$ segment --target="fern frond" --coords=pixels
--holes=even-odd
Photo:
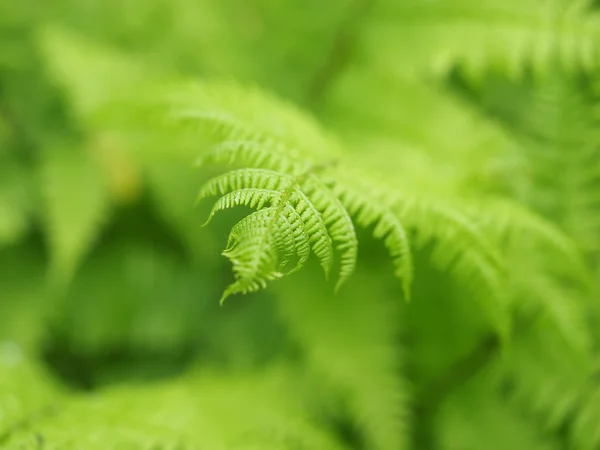
[[[290,220],[297,224],[300,217],[305,233],[309,238],[313,251],[320,261],[327,275],[333,262],[333,248],[328,229],[320,213],[306,194],[296,187],[294,177],[263,169],[241,169],[236,171],[232,171],[208,181],[201,190],[199,198],[203,198],[208,195],[222,194],[223,196],[218,200],[210,214],[209,221],[217,211],[242,204],[261,209],[268,201],[274,206],[280,206],[274,213],[271,224],[264,233],[271,233],[275,225],[279,214],[286,212],[291,216]],[[252,290],[257,290],[263,283],[257,285],[252,282]],[[263,239],[269,239],[266,234]],[[251,187],[245,189],[246,184]]]
[[[523,77],[529,68],[540,74],[549,73],[557,60],[566,70],[578,69],[591,72],[597,65],[599,56],[595,44],[600,33],[600,18],[589,8],[574,7],[555,0],[536,1],[532,0],[513,0],[501,2],[469,0],[437,1],[427,2],[414,0],[400,3],[391,1],[383,2],[376,10],[364,44],[367,49],[377,48],[377,53],[370,55],[381,65],[399,73],[415,75],[425,72],[433,73],[438,76],[446,76],[453,67],[458,66],[474,78],[480,79],[483,73],[492,69],[499,70],[513,78]]]
[[[322,291],[323,285],[315,282],[308,268],[296,277],[287,278],[285,289],[278,298],[278,306],[294,341],[301,351],[302,366],[307,368],[309,377],[318,388],[330,394],[315,398],[315,407],[320,408],[325,417],[331,417],[352,427],[366,447],[376,450],[407,448],[409,436],[408,426],[411,419],[408,407],[410,392],[408,384],[401,373],[402,357],[396,344],[401,317],[399,313],[399,303],[386,301],[384,292],[387,288],[386,283],[381,281],[381,267],[371,267],[356,273],[349,282],[349,288],[341,295],[331,296],[324,301],[318,293]],[[372,299],[368,308],[363,307],[366,298]]]
[[[341,254],[340,267],[340,275],[337,285],[338,289],[349,277],[355,268],[358,244],[352,220],[343,205],[331,190],[316,176],[309,172],[296,177],[268,169],[258,168],[246,168],[227,172],[206,182],[200,190],[199,200],[211,195],[222,195],[213,207],[207,223],[218,211],[240,205],[246,205],[260,210],[267,204],[277,208],[274,214],[273,223],[268,229],[272,232],[276,228],[277,216],[283,214],[286,221],[298,229],[302,228],[301,234],[296,234],[290,242],[294,245],[298,242],[303,244],[302,236],[307,235],[313,251],[328,277],[334,262],[334,242],[337,243],[336,248]],[[306,260],[304,247],[288,249],[283,245],[280,250],[288,254],[300,254],[299,263],[292,273],[302,266]],[[254,291],[264,283],[254,284],[255,279],[251,286]],[[275,237],[275,245],[282,245],[281,238]],[[244,227],[253,222],[244,222]],[[237,287],[227,293],[236,292]],[[244,287],[243,292],[251,292]],[[239,255],[233,260],[238,261]]]
[[[346,140],[356,174],[363,180],[367,171],[372,185],[406,196],[416,196],[421,199],[438,198],[442,204],[450,197],[453,201],[452,208],[475,193],[483,195],[483,191],[498,190],[497,166],[520,152],[520,147],[512,135],[447,86],[419,78],[415,80],[396,77],[370,66],[361,69],[349,70],[336,85],[326,118]],[[406,109],[407,104],[414,105]]]
[[[491,315],[506,336],[507,330],[506,294],[501,287],[501,277],[504,270],[503,258],[484,234],[458,207],[441,206],[443,201],[430,203],[423,199],[399,194],[393,187],[383,196],[379,195],[381,183],[374,181],[354,190],[350,197],[344,198],[345,189],[351,189],[352,181],[346,183],[351,176],[339,176],[345,172],[336,170],[323,173],[311,170],[311,159],[291,149],[290,158],[286,158],[287,145],[280,145],[273,135],[268,139],[263,138],[264,128],[250,126],[254,117],[243,123],[229,113],[196,112],[192,104],[185,114],[190,118],[210,116],[225,127],[207,153],[200,156],[202,162],[248,164],[247,168],[232,171],[211,180],[202,189],[200,198],[209,195],[227,195],[216,205],[214,211],[240,204],[261,208],[268,205],[276,207],[274,192],[239,192],[229,195],[229,190],[248,189],[265,189],[289,193],[284,202],[293,207],[300,216],[308,234],[311,246],[327,276],[333,265],[333,244],[341,253],[340,284],[348,278],[354,269],[357,245],[352,216],[360,226],[374,226],[375,237],[383,240],[394,260],[395,272],[402,280],[405,297],[409,298],[412,273],[411,253],[406,230],[407,226],[416,231],[422,246],[433,240],[441,246],[433,255],[441,269],[451,269],[470,284],[482,299],[488,299],[493,306]],[[266,154],[267,149],[273,149],[272,156]],[[244,130],[240,135],[234,130]],[[297,148],[307,148],[300,143]]]
[[[272,233],[274,245],[281,260],[279,264],[279,271],[283,270],[291,261],[297,258],[296,267],[287,273],[292,273],[300,269],[308,259],[310,251],[309,236],[298,213],[288,205],[284,205],[283,210],[278,207],[270,207],[256,211],[238,222],[232,229],[229,236],[225,252],[229,251],[236,243],[241,241],[246,237],[253,236],[263,233]],[[271,226],[272,220],[274,224]]]
[[[271,222],[274,218],[277,208],[269,207],[270,208],[261,209],[245,217],[233,226],[230,232],[225,250],[228,251],[234,247],[232,246],[243,240],[245,236],[253,236],[262,233],[264,228],[270,226]]]
[[[297,253],[296,244],[296,238],[300,239],[306,237],[306,246],[301,250],[305,252],[307,258],[310,251],[307,234],[303,232],[297,235],[294,235],[294,230],[291,224],[285,215],[281,214],[278,218],[279,219],[273,231],[273,237],[280,260],[278,268],[281,272],[290,263]],[[274,208],[272,211],[267,211],[267,213],[276,213],[277,209]],[[304,231],[299,228],[295,228],[297,230]]]
[[[545,218],[551,221],[579,247],[579,251],[590,257],[600,248],[598,228],[600,221],[598,214],[600,177],[600,154],[597,149],[599,137],[596,128],[595,107],[584,82],[580,79],[573,79],[562,71],[557,70],[531,84],[525,83],[510,87],[508,92],[520,97],[519,108],[507,105],[507,101],[500,96],[487,99],[488,113],[500,119],[519,145],[516,169],[504,173],[504,183],[522,203]],[[530,225],[533,231],[537,226],[532,223],[533,218],[524,218]],[[539,234],[552,240],[549,230]]]
[[[268,203],[277,208],[272,211],[271,223],[268,227],[258,226],[256,220],[243,222],[236,231],[239,245],[244,246],[239,239],[241,229],[244,237],[249,238],[252,234],[252,240],[242,252],[239,248],[234,254],[231,249],[223,254],[233,261],[238,280],[234,285],[227,290],[224,298],[235,292],[251,292],[265,286],[265,280],[270,280],[280,277],[282,273],[274,271],[273,256],[267,248],[271,248],[269,233],[273,233],[281,214],[286,213],[298,227],[298,217],[313,249],[327,276],[333,264],[333,241],[339,241],[338,250],[342,251],[339,285],[351,274],[355,264],[357,249],[357,242],[352,222],[342,205],[328,189],[316,179],[310,176],[302,181],[306,193],[294,177],[265,169],[248,169],[231,171],[210,180],[201,188],[199,198],[219,194],[223,195],[214,205],[208,220],[212,218],[217,211],[243,204],[260,210]],[[284,253],[292,254],[298,252],[304,255],[304,249],[287,249],[284,243],[282,249]],[[254,249],[263,257],[249,261],[242,261],[250,256]],[[249,231],[249,223],[262,230],[257,236]],[[279,236],[275,236],[275,245],[283,245]],[[290,242],[293,246],[302,235],[297,235]],[[304,263],[305,257],[301,255],[300,260]]]
[[[555,277],[545,276],[541,275],[529,275],[526,285],[530,293],[528,297],[537,299],[542,306],[542,310],[548,314],[562,335],[565,341],[577,351],[581,352],[583,357],[589,357],[592,339],[586,318],[588,302],[585,293],[579,291],[575,288],[563,286]]]
[[[295,208],[305,225],[306,231],[310,238],[311,246],[314,253],[319,259],[327,278],[333,265],[333,248],[332,239],[321,213],[306,194],[299,189],[297,189],[292,192],[291,201],[295,203]]]
[[[415,246],[422,247],[433,244],[431,259],[434,265],[440,269],[451,273],[472,290],[478,300],[482,302],[489,314],[489,319],[497,328],[500,335],[507,338],[509,329],[508,293],[502,284],[506,274],[505,261],[502,255],[481,229],[457,206],[453,206],[449,199],[430,199],[413,196],[397,196],[393,203],[396,213],[408,227],[415,230]]]
[[[298,260],[295,267],[288,272],[288,274],[295,272],[304,266],[309,257],[310,251],[310,237],[305,227],[301,217],[297,211],[288,205],[285,205],[285,209],[284,213],[280,215],[280,219],[283,223],[277,226],[275,233],[278,240],[277,234],[282,232],[284,230],[293,237],[293,248],[286,244],[285,247],[286,247],[285,251],[289,251],[291,247],[292,249]]]
[[[221,253],[233,262],[233,269],[236,279],[234,283],[227,287],[221,298],[221,304],[228,297],[236,292],[244,294],[257,291],[266,287],[267,282],[280,278],[283,274],[277,270],[278,262],[278,257],[273,240],[273,226],[275,222],[273,215],[278,211],[269,211],[269,218],[267,226],[259,228],[253,226],[242,231],[234,242],[233,246]]]
[[[523,198],[529,205],[558,224],[560,228],[574,239],[581,251],[588,255],[594,255],[600,247],[598,236],[600,220],[598,207],[600,203],[600,153],[598,149],[599,138],[594,104],[585,97],[585,92],[581,85],[559,73],[545,79],[536,86],[521,124],[521,134],[525,145],[523,154],[532,189]]]
[[[545,315],[517,337],[509,352],[499,358],[493,369],[498,376],[499,386],[509,383],[511,387],[508,397],[527,413],[538,419],[545,430],[557,430],[564,426],[569,420],[586,394],[586,387],[592,368],[589,356],[582,353],[580,348],[576,348],[562,335],[553,318]]]
[[[245,188],[243,189],[238,189],[227,193],[218,199],[212,208],[208,218],[204,225],[208,224],[217,212],[237,206],[243,205],[260,210],[268,203],[272,205],[277,203],[280,199],[282,195],[280,191],[268,189]]]

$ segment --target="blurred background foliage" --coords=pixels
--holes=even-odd
[[[10,449],[383,449],[600,449],[600,386],[598,382],[598,285],[600,240],[600,138],[597,113],[600,24],[598,4],[583,0],[343,0],[294,2],[274,0],[55,0],[47,3],[25,0],[0,5],[0,447]],[[94,114],[97,105],[151,80],[180,78],[227,80],[258,87],[302,109],[340,140],[343,160],[362,168],[365,177],[389,181],[400,193],[486,201],[491,195],[509,198],[557,229],[585,262],[586,284],[565,276],[564,266],[572,263],[523,239],[505,251],[510,273],[500,290],[510,296],[511,331],[500,337],[480,297],[449,272],[438,269],[432,246],[414,248],[416,278],[411,303],[405,301],[382,244],[365,232],[359,233],[360,255],[357,273],[336,296],[315,264],[259,293],[232,297],[221,307],[217,300],[232,278],[230,265],[220,254],[236,212],[225,214],[203,229],[206,206],[194,207],[198,189],[207,174],[192,167],[201,145],[192,140],[191,150],[177,152],[178,137],[125,139]],[[485,208],[473,214],[492,230],[503,215],[486,215]],[[173,151],[167,159],[155,159],[155,148]],[[243,97],[228,100],[233,108],[244,108]]]

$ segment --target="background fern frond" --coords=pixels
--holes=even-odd
[[[399,303],[393,299],[386,301],[383,293],[373,292],[375,285],[385,291],[385,283],[372,284],[373,277],[381,273],[377,266],[366,272],[361,270],[349,280],[345,295],[331,296],[324,301],[314,293],[321,288],[314,282],[307,283],[306,278],[311,279],[308,268],[296,277],[286,279],[278,288],[283,288],[285,284],[291,285],[290,295],[281,298],[278,302],[280,313],[288,325],[292,338],[300,348],[302,360],[307,368],[309,378],[317,380],[315,388],[334,391],[335,395],[328,398],[317,397],[316,406],[320,408],[325,420],[334,420],[350,427],[369,448],[407,448],[409,438],[407,431],[411,418],[408,409],[410,390],[408,384],[401,374],[402,359],[393,343],[398,338]],[[364,292],[370,292],[370,307],[365,311],[361,305],[365,298]]]
[[[258,228],[254,226],[244,231],[228,250],[222,252],[233,264],[233,269],[236,279],[234,283],[227,287],[221,298],[221,303],[232,294],[253,292],[265,288],[267,282],[280,278],[283,274],[277,270],[279,265],[277,251],[275,247],[273,228],[277,221],[276,217],[270,217],[267,226]],[[275,215],[278,211],[269,211],[271,216]]]
[[[546,316],[537,320],[516,339],[515,346],[498,363],[497,367],[502,375],[500,386],[507,386],[508,399],[541,423],[544,431],[551,432],[568,426],[581,401],[588,395],[586,386],[593,368],[588,355],[582,354],[579,348],[575,347],[559,333],[555,333],[556,325]]]
[[[446,76],[456,65],[475,78],[480,78],[484,72],[494,69],[514,78],[523,77],[529,68],[540,74],[547,73],[556,60],[567,70],[591,71],[599,63],[595,45],[599,31],[598,16],[589,9],[558,1],[511,1],[500,3],[492,1],[455,0],[429,2],[413,1],[398,4],[392,1],[384,2],[375,10],[374,23],[366,37],[365,48],[377,48],[379,52],[369,54],[380,64],[397,72],[414,75],[425,72],[433,73],[437,76]],[[403,55],[400,63],[397,55]]]
[[[39,418],[36,422],[24,423],[21,428],[3,436],[3,448],[33,448],[37,445],[54,446],[67,449],[86,448],[104,448],[108,446],[132,446],[144,448],[155,446],[176,446],[182,449],[192,449],[206,447],[217,449],[244,449],[253,448],[276,449],[303,446],[318,449],[343,449],[343,445],[330,436],[310,415],[304,413],[302,402],[290,388],[295,380],[293,375],[276,366],[266,370],[262,376],[240,376],[235,379],[224,377],[216,370],[198,377],[187,376],[169,384],[149,384],[135,387],[125,386],[110,389],[93,398],[67,397],[61,400],[54,415]],[[181,402],[194,398],[193,406],[188,409],[181,409]],[[135,403],[135,410],[124,407]],[[18,384],[8,385],[14,389]]]

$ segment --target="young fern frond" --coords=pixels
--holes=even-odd
[[[309,237],[297,212],[288,205],[284,205],[284,210],[280,212],[279,207],[265,208],[255,212],[241,220],[232,228],[225,252],[229,251],[238,242],[249,236],[268,232],[272,220],[276,220],[274,227],[270,230],[273,234],[274,244],[281,259],[279,263],[280,273],[292,260],[296,260],[296,266],[287,273],[295,272],[303,266],[309,257],[310,249]]]
[[[277,269],[278,263],[278,256],[274,240],[272,227],[274,222],[273,218],[274,214],[270,214],[267,226],[260,228],[255,227],[247,228],[239,235],[238,239],[230,249],[225,250],[222,254],[232,261],[234,274],[236,279],[234,283],[227,287],[221,298],[221,304],[228,297],[236,292],[244,294],[257,291],[266,287],[267,281],[271,281],[283,276]]]
[[[338,420],[345,418],[360,437],[366,448],[377,450],[409,448],[411,414],[408,407],[411,395],[410,385],[402,375],[402,352],[397,348],[398,327],[402,320],[400,303],[384,301],[387,284],[381,281],[382,269],[378,266],[359,271],[349,282],[352,287],[342,296],[331,296],[325,303],[317,292],[322,291],[322,283],[314,282],[309,268],[297,277],[286,280],[286,295],[276,296],[278,308],[288,327],[291,336],[300,351],[301,365],[321,387],[335,394],[327,396],[317,396],[318,407]],[[368,308],[364,307],[366,298],[370,299]]]
[[[270,170],[257,168],[250,168],[231,171],[213,178],[204,184],[197,198],[202,199],[210,195],[221,195],[211,210],[207,224],[218,211],[242,205],[261,210],[268,204],[272,206],[267,214],[253,215],[251,220],[242,220],[232,231],[230,242],[235,241],[240,248],[236,251],[228,250],[224,253],[233,263],[237,281],[226,290],[223,299],[234,292],[252,292],[266,286],[265,282],[283,275],[273,267],[285,268],[294,254],[298,254],[298,264],[292,272],[301,268],[307,258],[306,236],[314,254],[318,257],[327,277],[333,265],[333,242],[337,242],[337,250],[341,252],[339,287],[353,272],[356,262],[358,244],[352,221],[344,207],[327,186],[311,173],[295,177]],[[263,256],[247,261],[242,259],[252,256],[251,251],[256,251]],[[252,238],[248,248],[241,241]],[[275,262],[280,255],[283,260]]]
[[[267,203],[274,204],[281,195],[279,191],[267,189],[249,188],[245,188],[243,189],[238,189],[227,193],[218,199],[212,208],[208,218],[204,225],[208,224],[217,212],[237,206],[244,205],[259,210],[263,208]]]
[[[302,268],[308,259],[310,254],[310,237],[305,228],[301,217],[295,209],[288,205],[284,205],[284,214],[280,214],[280,219],[284,223],[275,231],[276,235],[281,229],[289,230],[293,238],[293,250],[297,259],[296,266],[286,274],[290,274]]]
[[[284,262],[294,250],[294,236],[282,231],[280,217],[285,208],[285,188],[289,189],[292,179],[278,176],[275,172],[256,170],[239,170],[229,172],[208,181],[200,191],[199,200],[210,195],[222,194],[211,210],[207,224],[218,211],[245,204],[260,211],[243,219],[232,229],[224,255],[232,261],[236,281],[226,289],[221,299],[222,303],[230,294],[253,292],[266,287],[266,282],[279,278],[283,275],[278,269],[280,255],[283,254]],[[263,209],[268,202],[272,208]],[[253,187],[243,188],[246,183]]]
[[[276,208],[270,207],[268,208],[260,209],[240,220],[231,230],[228,239],[226,247],[224,251],[227,252],[231,251],[235,245],[249,237],[254,237],[262,234],[264,229],[270,227],[276,211]]]

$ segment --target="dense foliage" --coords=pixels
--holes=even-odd
[[[190,449],[547,450],[600,448],[598,277],[600,273],[600,135],[598,128],[600,9],[588,0],[343,0],[298,2],[267,0],[56,0],[47,4],[26,0],[0,5],[0,449]]]

